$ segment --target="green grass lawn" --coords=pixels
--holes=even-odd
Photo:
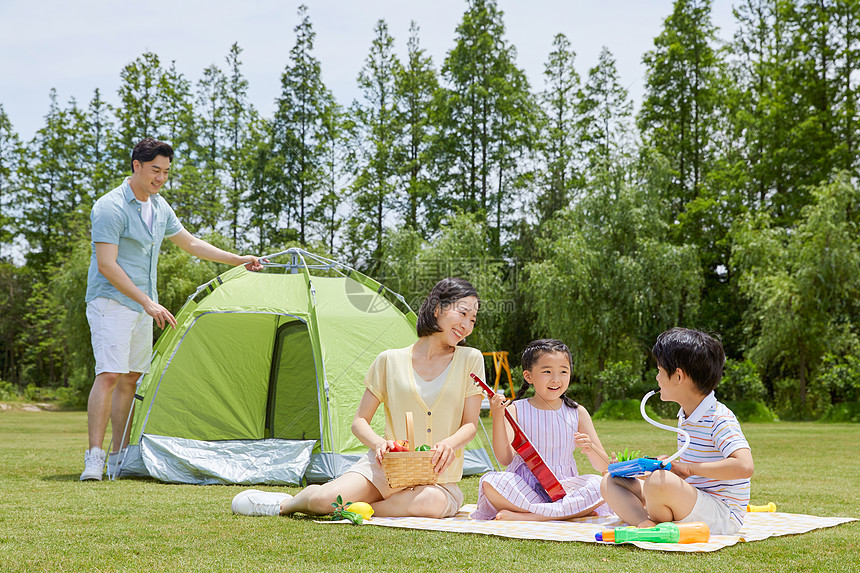
[[[531,541],[437,532],[317,524],[307,518],[250,518],[231,515],[230,501],[242,486],[185,486],[161,484],[151,480],[127,479],[116,482],[79,482],[86,432],[85,412],[32,412],[0,410],[0,571],[337,571],[598,571],[661,572],[672,568],[686,572],[743,571],[826,571],[830,573],[858,571],[860,523],[856,522],[803,534],[738,545],[708,554],[663,553],[626,546]],[[748,424],[743,427],[754,451],[753,504],[775,501],[781,511],[831,516],[860,517],[860,425],[833,425],[809,423]],[[640,422],[599,422],[596,427],[608,451],[630,447],[650,454],[671,453],[674,436]],[[477,478],[465,478],[461,484],[468,504],[477,501]],[[579,457],[580,471],[590,470],[586,459]],[[263,488],[293,492],[297,488]]]

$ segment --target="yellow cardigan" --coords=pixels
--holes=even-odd
[[[483,356],[478,349],[456,346],[448,374],[440,392],[432,405],[426,404],[418,392],[413,373],[412,357],[413,345],[406,348],[388,350],[381,353],[371,366],[365,379],[365,385],[384,406],[385,416],[385,439],[406,439],[405,412],[413,412],[415,444],[410,444],[412,449],[424,444],[431,446],[452,435],[460,428],[466,397],[482,394],[480,390],[472,381],[468,374],[473,373],[485,380]],[[439,483],[450,483],[458,481],[462,477],[463,449],[458,449],[454,463],[440,476]]]

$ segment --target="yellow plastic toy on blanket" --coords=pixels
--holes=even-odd
[[[762,505],[758,506],[752,505],[747,505],[746,512],[776,512],[777,508],[775,502],[770,502],[766,505]]]

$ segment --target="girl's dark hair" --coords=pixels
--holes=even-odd
[[[697,330],[675,327],[660,334],[652,350],[653,355],[658,365],[671,375],[678,368],[684,371],[692,380],[701,394],[706,395],[716,388],[721,379],[726,358],[724,350],[720,341],[706,333]]]
[[[134,171],[134,161],[136,160],[142,163],[151,161],[158,156],[165,156],[172,162],[174,155],[174,151],[168,143],[156,140],[150,136],[142,140],[134,147],[131,158],[132,171]]]
[[[535,365],[540,356],[549,353],[561,353],[566,355],[571,369],[572,369],[572,354],[570,350],[564,343],[559,340],[551,339],[539,339],[528,344],[521,355],[521,363],[523,371],[530,371]],[[578,408],[578,404],[570,397],[565,394],[561,397],[564,404],[574,409]],[[525,381],[515,396],[516,400],[524,397],[530,384]]]
[[[475,288],[466,280],[454,277],[450,277],[441,280],[432,288],[429,294],[420,307],[417,318],[417,335],[421,337],[428,336],[440,331],[435,314],[436,308],[444,309],[461,299],[469,297],[476,297],[480,308],[480,299]],[[459,345],[464,345],[466,341],[461,341]]]

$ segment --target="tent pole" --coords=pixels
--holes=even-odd
[[[479,417],[479,422],[480,424],[486,439],[490,446],[489,448],[495,462],[496,466],[499,470],[503,469],[501,465],[496,457],[494,450],[492,446],[492,442],[486,430],[483,420]]]

